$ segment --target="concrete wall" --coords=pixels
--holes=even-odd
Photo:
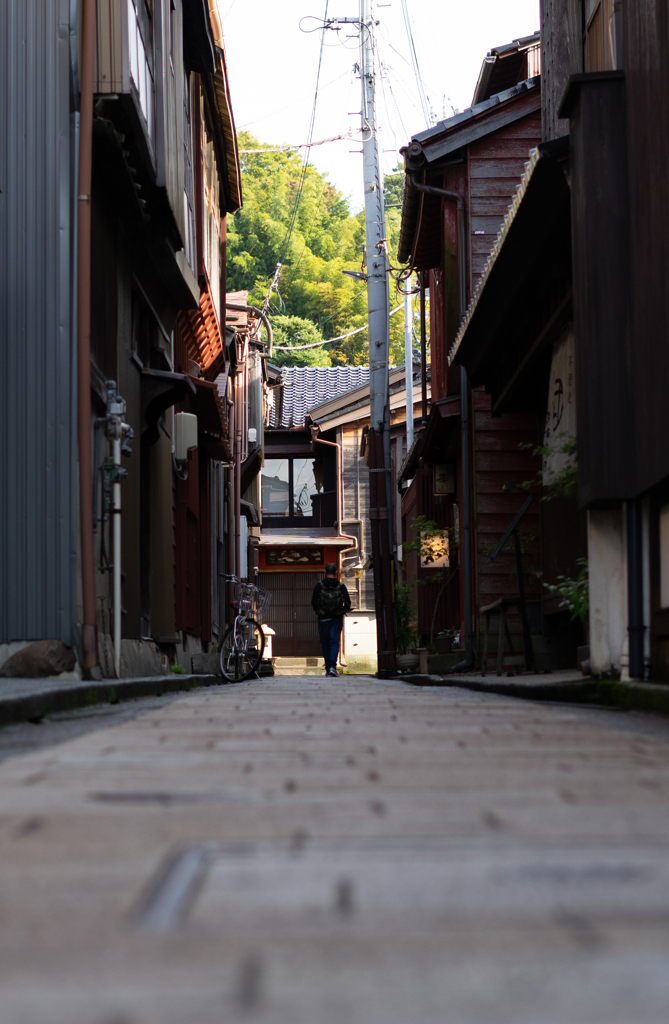
[[[627,596],[627,569],[624,509],[609,510],[588,511],[588,547],[590,602],[590,656],[593,675],[619,675],[627,666],[628,613]]]
[[[373,612],[361,613],[352,610],[344,619],[344,625],[341,648],[342,654],[342,662],[349,671],[366,673],[368,672],[377,673],[377,650],[376,619]]]

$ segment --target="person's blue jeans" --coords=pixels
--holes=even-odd
[[[325,664],[325,668],[326,672],[336,667],[339,652],[340,640],[343,624],[343,618],[333,618],[318,621],[318,628]]]

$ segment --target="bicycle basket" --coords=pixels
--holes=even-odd
[[[265,610],[268,606],[270,604],[272,595],[271,592],[261,588],[256,588],[256,604],[257,612],[256,616],[261,623],[262,621],[262,617]]]
[[[264,609],[269,603],[271,596],[270,592],[257,587],[253,584],[241,581],[235,584],[235,592],[234,597],[237,604],[238,614],[256,618],[260,620]]]

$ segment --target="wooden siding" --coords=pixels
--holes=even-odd
[[[542,77],[542,129],[544,142],[570,133],[568,120],[558,118],[557,113],[570,76],[583,70],[582,19],[582,0],[541,0],[541,55]],[[631,6],[626,2],[625,7]]]
[[[539,115],[535,112],[502,127],[468,146],[466,163],[443,168],[441,181],[434,183],[450,190],[460,192],[465,197],[468,241],[466,280],[468,304],[475,293],[488,257],[521,178],[530,152],[541,140],[541,124]],[[449,391],[447,380],[447,353],[456,336],[461,318],[458,294],[458,238],[457,209],[454,202],[444,202],[440,220],[443,243],[441,249],[442,266],[430,272],[430,326],[432,370],[432,393],[434,401],[445,397]]]
[[[540,466],[539,459],[520,445],[528,444],[534,447],[540,443],[537,417],[533,414],[508,414],[493,418],[490,414],[490,397],[481,390],[471,392],[474,415],[474,479],[473,512],[475,532],[475,605],[477,609],[505,596],[513,596],[519,592],[512,544],[491,564],[487,559],[500,540],[527,496],[525,490],[503,491],[503,485],[509,479],[517,485],[535,480]],[[540,600],[541,585],[537,573],[540,569],[540,503],[537,496],[519,526],[524,555],[523,561],[525,592],[529,600]]]
[[[667,398],[669,391],[669,233],[669,11],[665,0],[637,0],[623,5],[627,101],[628,159],[630,187],[632,328],[634,363],[634,402],[636,414],[637,444],[635,454],[637,469],[636,491],[640,494],[669,475],[669,405]]]
[[[634,407],[631,403],[630,355],[634,361],[637,348],[645,347],[648,339],[640,338],[638,347],[630,348],[629,304],[630,246],[625,112],[626,104],[624,76],[618,71],[580,78],[570,89],[572,215],[574,309],[578,426],[579,503],[585,508],[634,497],[638,448],[635,436]],[[639,395],[636,405],[641,416],[641,405],[651,405],[650,395]],[[655,400],[666,408],[666,400],[659,391]]]
[[[447,390],[446,384],[447,376],[447,327],[444,297],[444,271],[440,268],[430,271],[428,280],[429,290],[429,328],[431,371],[431,383],[432,399],[436,401],[446,396]]]
[[[539,115],[530,115],[471,145],[468,151],[468,194],[470,251],[469,270],[469,297],[475,293],[487,259],[524,171],[530,152],[541,140],[541,121]]]
[[[124,89],[123,62],[124,14],[120,0],[97,0],[97,33],[95,79],[95,92],[101,94],[123,93]]]
[[[460,629],[460,575],[457,570],[443,591],[443,580],[434,581],[436,572],[420,567],[418,555],[414,552],[404,554],[402,566],[402,581],[417,581],[411,600],[419,632],[424,641],[429,638],[433,616],[436,606],[435,634],[447,628]],[[453,501],[451,496],[434,496],[433,491],[433,469],[429,466],[419,470],[411,485],[402,497],[401,508],[403,545],[416,540],[415,521],[422,515],[444,529],[454,526]],[[455,550],[451,553],[451,564],[446,573],[450,573],[458,565],[458,556]]]

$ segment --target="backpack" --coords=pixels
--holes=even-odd
[[[321,584],[317,600],[318,612],[319,618],[325,619],[330,618],[342,618],[344,614],[344,597],[341,583],[339,583],[336,588],[327,588]]]

